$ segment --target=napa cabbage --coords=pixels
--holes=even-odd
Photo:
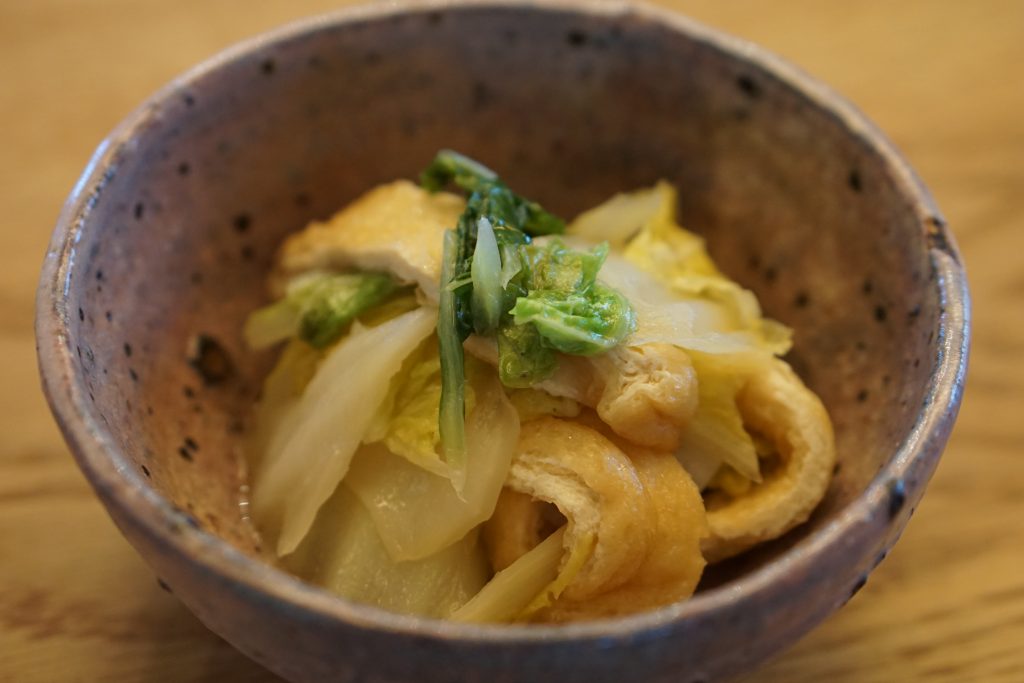
[[[291,553],[307,533],[320,507],[332,494],[348,470],[352,458],[388,392],[391,378],[398,373],[405,359],[416,350],[436,326],[436,309],[421,308],[398,316],[375,327],[357,326],[326,354],[293,410],[294,418],[279,423],[279,432],[272,437],[253,482],[252,512],[257,525],[273,542],[279,557]]]
[[[311,272],[295,278],[287,286],[284,298],[251,313],[245,324],[244,334],[250,348],[261,349],[296,336],[316,348],[321,349],[331,345],[341,337],[356,317],[383,302],[401,289],[389,275],[381,273],[345,273]]]
[[[320,510],[311,531],[293,554],[284,559],[285,567],[299,576],[351,600],[400,613],[439,618],[447,617],[477,594],[488,580],[490,569],[477,532],[473,531],[449,546],[427,557],[412,561],[395,561],[388,553],[368,512],[343,483]]]

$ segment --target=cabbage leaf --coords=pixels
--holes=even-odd
[[[690,355],[698,378],[698,405],[696,414],[684,433],[678,450],[682,455],[678,458],[683,465],[697,461],[716,461],[721,464],[727,465],[748,480],[755,482],[761,482],[758,456],[752,436],[746,431],[737,402],[737,396],[749,377],[742,367],[737,368],[730,365],[728,356],[708,356],[698,353]]]
[[[350,462],[388,391],[391,378],[400,370],[403,362],[432,331],[436,323],[436,309],[419,308],[371,328],[357,326],[326,355],[293,411],[297,418],[281,424],[281,433],[274,435],[271,448],[264,453],[258,474],[253,483],[252,510],[257,525],[274,543],[279,557],[292,552],[309,530],[319,508],[331,495],[347,472]]]
[[[429,556],[455,542],[492,515],[518,442],[519,420],[494,372],[474,371],[471,365],[470,380],[474,385],[475,404],[466,421],[467,450],[466,475],[461,495],[453,488],[450,478],[424,469],[391,452],[380,443],[363,446],[353,461],[345,482],[368,510],[389,553],[396,560],[413,560]]]
[[[603,203],[580,214],[566,227],[566,234],[581,238],[591,243],[608,242],[613,249],[621,249],[631,240],[662,210],[667,201],[674,201],[674,190],[664,181],[651,188],[643,189],[627,193],[619,193]]]
[[[558,360],[554,350],[543,344],[539,330],[534,325],[507,325],[500,328],[497,333],[498,366],[500,380],[506,386],[512,388],[527,388],[539,383],[551,375],[557,367]]]
[[[245,452],[251,481],[259,477],[265,454],[281,447],[278,440],[284,435],[290,433],[299,417],[296,413],[302,394],[314,375],[325,353],[297,339],[292,339],[284,348],[276,364],[264,381],[254,416],[254,425],[247,435]]]
[[[588,250],[569,249],[561,240],[554,239],[544,244],[533,244],[521,247],[523,267],[507,288],[515,298],[511,311],[511,328],[534,327],[538,333],[505,331],[506,335],[515,337],[517,344],[503,344],[499,334],[499,366],[523,364],[521,358],[544,357],[542,348],[574,355],[592,355],[614,348],[635,329],[634,311],[628,299],[614,289],[598,281],[597,276],[609,253],[608,244],[599,244]],[[550,375],[555,366],[553,355],[551,361],[543,364],[533,363],[545,370],[531,372],[527,382],[517,378],[509,386],[520,387],[534,384]]]
[[[349,599],[399,613],[444,618],[463,605],[485,585],[491,572],[476,530],[446,548],[421,560],[397,562],[392,559],[381,541],[370,514],[343,483],[320,510],[311,531],[293,554],[285,558],[285,566],[298,576]]]
[[[718,270],[708,253],[703,239],[681,227],[676,218],[677,194],[670,184],[662,182],[655,189],[660,200],[658,208],[636,236],[624,247],[623,257],[638,268],[650,274],[673,293],[683,298],[703,300],[716,305],[727,315],[729,324],[721,330],[727,332],[741,331],[752,335],[754,342],[764,350],[775,355],[784,355],[791,347],[791,331],[781,323],[763,318],[760,306],[755,295],[731,280]],[[641,191],[634,201],[646,204],[649,200],[648,195]]]
[[[341,274],[321,272],[312,272],[293,279],[288,285],[284,299],[250,313],[245,325],[244,334],[250,348],[261,349],[292,337],[297,336],[315,348],[322,349],[336,342],[355,318],[365,311],[383,302],[401,288],[389,275],[380,273],[353,273]]]
[[[411,463],[440,476],[451,477],[451,468],[439,454],[441,441],[438,418],[441,395],[441,367],[436,338],[428,338],[419,349],[407,358],[398,374],[393,378],[387,395],[364,438],[364,443],[380,442],[393,454],[403,457]],[[472,412],[475,405],[475,391],[472,382],[467,382],[464,390],[467,411]],[[478,361],[469,358],[467,362],[475,371]]]
[[[633,311],[627,299],[614,289],[596,283],[585,293],[566,293],[549,290],[535,290],[518,300],[511,312],[516,326],[532,324],[537,330],[542,345],[564,353],[575,355],[593,355],[615,348],[635,327]]]
[[[520,616],[529,605],[538,598],[547,587],[557,580],[564,553],[563,542],[566,527],[562,527],[503,570],[498,572],[474,597],[450,616],[453,621],[479,623],[511,621]]]
[[[473,285],[471,303],[475,329],[477,333],[488,334],[498,327],[502,313],[504,294],[501,270],[501,256],[493,227],[487,218],[483,217],[478,220],[477,239],[471,266],[471,277]]]

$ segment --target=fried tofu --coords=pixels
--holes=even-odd
[[[312,270],[355,269],[390,273],[402,282],[418,285],[429,302],[438,301],[444,231],[454,228],[466,204],[461,197],[443,192],[433,194],[406,180],[400,180],[373,188],[324,222],[314,222],[306,229],[289,237],[282,246],[270,287],[280,295],[289,277]]]

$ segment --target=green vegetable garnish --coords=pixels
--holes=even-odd
[[[565,222],[543,210],[540,205],[517,196],[489,169],[475,161],[450,150],[440,151],[431,164],[421,175],[421,184],[426,190],[437,191],[452,183],[468,193],[467,205],[454,230],[446,232],[440,290],[438,333],[442,372],[442,391],[439,412],[440,433],[445,460],[456,474],[465,468],[465,408],[463,391],[465,376],[462,342],[474,331],[483,334],[493,334],[508,313],[495,308],[499,302],[507,312],[505,292],[496,290],[504,278],[501,259],[495,264],[495,246],[499,255],[529,243],[531,234],[561,233]],[[477,260],[480,226],[483,221],[485,234],[490,228],[491,236],[486,235]],[[478,262],[474,273],[474,260]]]
[[[266,347],[294,336],[298,337],[317,349],[325,348],[340,338],[351,322],[361,314],[383,302],[401,288],[389,275],[378,273],[341,274],[314,273],[296,279],[289,285],[284,299],[251,313],[246,323],[245,336],[250,346],[257,349]]]
[[[564,233],[565,221],[544,210],[538,203],[525,199],[511,191],[497,176],[493,171],[472,159],[451,150],[441,150],[427,169],[421,175],[421,185],[433,193],[452,183],[469,194],[466,211],[460,220],[459,227],[475,241],[476,219],[487,217],[495,228],[504,227],[533,236]]]
[[[459,254],[458,236],[456,232],[448,230],[444,237],[442,270],[437,331],[441,369],[442,387],[439,408],[439,429],[443,454],[446,462],[453,468],[464,468],[466,457],[465,434],[465,400],[464,396],[465,376],[464,355],[462,343],[465,338],[460,331],[457,316],[457,294],[455,290],[445,285],[453,279]]]
[[[580,251],[568,249],[561,241],[556,240],[541,248],[533,248],[529,262],[530,269],[529,280],[526,286],[528,290],[553,290],[568,293],[583,293],[594,285],[598,272],[606,259],[609,251],[607,243],[598,244],[590,251]]]
[[[554,350],[545,345],[538,329],[532,324],[518,325],[505,325],[498,331],[497,338],[499,354],[498,370],[501,382],[506,386],[514,388],[528,388],[550,376],[557,367],[557,358]]]
[[[500,381],[509,387],[529,387],[551,375],[557,367],[556,351],[578,355],[591,355],[605,351],[620,343],[635,327],[633,310],[623,295],[595,280],[609,250],[606,243],[586,252],[573,250],[556,240],[542,246],[533,243],[532,237],[564,233],[564,222],[535,203],[516,194],[487,167],[454,151],[441,151],[421,176],[421,186],[435,192],[453,183],[468,194],[466,207],[456,226],[445,236],[438,331],[442,371],[440,430],[445,459],[454,468],[462,468],[465,458],[463,385],[465,381],[462,342],[472,333],[498,338]]]
[[[542,346],[572,355],[593,355],[616,347],[635,327],[634,313],[627,299],[615,290],[596,281],[597,274],[608,253],[608,244],[600,244],[590,251],[577,251],[566,248],[560,241],[555,240],[543,247],[532,245],[525,247],[525,267],[520,273],[520,293],[509,312],[515,326],[532,326],[537,329]]]
[[[634,328],[633,314],[627,300],[615,290],[598,283],[582,294],[545,290],[531,291],[527,297],[519,298],[511,312],[518,327],[533,323],[542,339],[542,344],[567,354],[588,356],[607,351],[619,344]]]
[[[482,333],[486,334],[492,332],[497,328],[501,318],[504,294],[501,279],[501,257],[493,228],[486,217],[478,220],[477,240],[471,266],[472,293],[471,303],[474,326]]]

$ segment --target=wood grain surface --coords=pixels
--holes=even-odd
[[[934,681],[1024,682],[1024,256],[1024,1],[874,0],[857,2],[668,0],[662,3],[770,48],[834,86],[862,108],[901,148],[933,191],[963,249],[974,298],[974,343],[965,402],[948,450],[923,502],[895,550],[850,603],[799,644],[744,680],[751,683]],[[235,41],[289,20],[338,6],[339,0],[91,0],[1,0],[0,10],[0,257],[0,546],[0,683],[191,681],[231,683],[276,681],[206,630],[165,592],[115,529],[69,456],[39,390],[33,341],[33,298],[40,263],[59,208],[97,143],[125,114],[176,74]]]

